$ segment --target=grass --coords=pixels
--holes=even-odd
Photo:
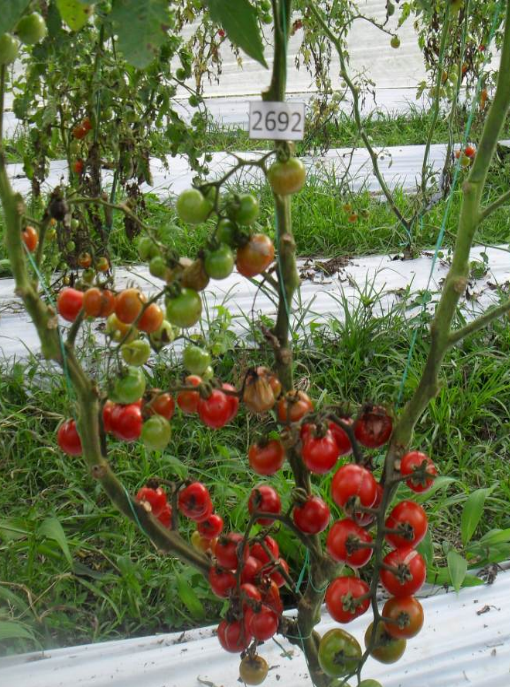
[[[0,374],[0,452],[4,476],[0,500],[0,622],[9,620],[22,636],[5,641],[3,651],[18,651],[169,631],[216,621],[222,608],[199,575],[174,560],[157,556],[136,526],[121,518],[85,472],[80,459],[65,457],[55,446],[55,429],[61,416],[70,416],[71,406],[61,376],[43,369],[38,361],[5,365]],[[498,322],[454,350],[442,369],[441,392],[420,420],[413,445],[430,453],[444,478],[427,499],[436,564],[445,566],[444,547],[454,546],[463,553],[460,525],[463,502],[478,488],[494,486],[474,539],[491,529],[508,527],[509,481],[509,334],[504,322]],[[316,322],[293,334],[296,345],[296,380],[317,401],[346,401],[355,406],[369,399],[394,406],[412,332],[405,322],[403,305],[383,317],[372,316],[370,307],[361,304],[351,313],[342,297],[333,307],[333,317],[325,327]],[[225,517],[227,527],[239,530],[245,525],[248,488],[262,480],[248,470],[247,448],[263,423],[241,411],[231,425],[219,431],[206,430],[196,419],[186,419],[178,413],[173,420],[173,440],[164,454],[147,452],[142,445],[111,444],[110,460],[129,491],[134,493],[147,479],[156,475],[172,480],[187,475],[202,480],[211,488],[216,509]],[[243,371],[249,364],[270,362],[267,352],[232,345],[216,361],[216,373],[225,380],[239,382]],[[172,353],[152,367],[152,383],[162,387],[182,371]],[[426,336],[419,336],[404,392],[408,398],[418,378],[427,348]],[[281,548],[297,576],[303,562],[303,551],[278,532]],[[278,489],[287,505],[292,481],[289,469],[267,480]],[[329,500],[329,477],[314,479],[317,491]],[[377,297],[369,287],[362,302],[375,303]],[[193,530],[186,522],[181,529],[187,537]],[[218,329],[227,321],[221,316]]]

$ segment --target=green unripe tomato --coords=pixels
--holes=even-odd
[[[214,376],[214,370],[213,368],[210,364],[205,370],[202,375],[202,379],[206,382],[211,380]]]
[[[373,679],[367,679],[362,681],[359,685],[359,687],[382,687],[381,683]]]
[[[144,261],[148,261],[160,254],[159,248],[153,240],[148,236],[143,236],[138,239],[137,248],[139,257]]]
[[[147,340],[139,339],[133,342],[121,345],[121,354],[125,362],[130,365],[137,366],[142,366],[147,362],[151,353],[150,345]]]
[[[183,352],[183,363],[186,370],[192,374],[201,376],[210,365],[211,361],[211,357],[208,351],[197,346],[193,345],[189,345]]]
[[[201,101],[201,99],[196,95],[194,94],[190,96],[188,100],[190,106],[193,107],[198,107]]]
[[[210,251],[206,254],[204,261],[204,268],[207,275],[212,279],[221,280],[226,278],[232,273],[234,266],[234,256],[233,252],[229,246],[225,244],[221,244],[216,250]]]
[[[44,39],[47,34],[47,27],[44,19],[38,12],[34,12],[20,19],[20,20],[15,28],[15,32],[21,42],[27,45],[33,45]]]
[[[356,670],[362,654],[361,648],[358,642],[351,634],[340,628],[335,628],[330,630],[323,636],[319,645],[319,663],[323,671],[330,677],[341,677]]]
[[[11,34],[6,33],[0,36],[0,65],[7,65],[13,63],[18,55],[20,44],[19,40]]]
[[[161,350],[165,346],[173,342],[178,334],[178,330],[168,321],[164,320],[159,329],[156,331],[150,334],[150,340],[152,344],[157,350]]]
[[[178,197],[176,205],[177,215],[183,221],[192,224],[200,224],[206,220],[212,208],[211,202],[203,196],[199,190],[195,189],[189,189],[181,193]]]
[[[93,282],[95,275],[95,270],[91,268],[88,268],[83,271],[82,275],[82,279],[86,284],[90,284]]]
[[[267,25],[272,23],[273,20],[272,15],[268,14],[264,14],[262,17],[262,22]]]
[[[155,277],[161,279],[165,279],[168,269],[166,262],[162,256],[158,255],[150,259],[149,268],[150,274]]]
[[[256,221],[259,214],[259,203],[256,197],[251,194],[243,194],[238,197],[228,209],[229,216],[232,220],[241,225],[249,225]]]
[[[111,398],[115,403],[126,404],[131,404],[141,399],[144,393],[146,385],[146,381],[142,371],[139,367],[130,366],[122,376],[116,380]]]
[[[71,240],[67,242],[66,246],[66,250],[69,252],[71,252],[75,250],[76,246],[75,242]]]
[[[268,180],[274,192],[278,195],[289,195],[297,193],[303,187],[306,176],[306,171],[304,166],[300,159],[291,157],[285,162],[275,161],[271,166],[267,173]]]
[[[186,73],[186,71],[182,68],[178,68],[176,71],[175,75],[178,80],[181,81],[185,80],[187,76]]]
[[[393,36],[390,42],[391,47],[395,49],[399,48],[401,44],[400,40],[398,36]]]
[[[176,297],[168,299],[166,306],[166,312],[169,322],[181,328],[186,328],[191,327],[199,321],[201,315],[202,307],[201,299],[198,293],[192,289],[188,288],[182,288],[180,294]]]
[[[161,451],[165,449],[169,442],[171,437],[171,425],[164,417],[158,414],[157,413],[144,422],[141,434],[141,439],[145,446],[150,450],[156,450]]]
[[[231,247],[231,248],[235,247],[236,243],[237,225],[232,221],[228,219],[222,219],[219,223],[215,233],[217,240],[221,243]]]
[[[267,0],[262,0],[261,4],[260,2],[260,7],[263,13],[264,12],[270,12],[270,11],[272,7],[271,3]]]
[[[461,167],[466,168],[470,166],[471,162],[471,158],[468,157],[464,154],[463,154],[460,161]]]
[[[376,660],[382,663],[389,664],[393,663],[399,660],[404,653],[406,648],[406,640],[393,638],[389,635],[384,626],[383,622],[380,621],[377,630],[373,647],[370,651],[370,655]],[[371,640],[373,632],[373,621],[366,630],[364,639],[366,648],[369,649],[371,645]]]
[[[79,220],[75,218],[72,218],[70,224],[70,226],[72,230],[76,230],[79,228],[80,224]]]

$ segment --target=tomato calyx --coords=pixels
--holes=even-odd
[[[396,566],[392,566],[384,563],[382,563],[381,568],[390,572],[396,577],[400,584],[404,584],[413,580],[413,576],[410,569],[409,565],[405,563],[400,563]]]

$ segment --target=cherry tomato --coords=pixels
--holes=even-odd
[[[239,406],[239,399],[237,396],[225,394],[230,406],[230,414],[228,418],[227,422],[230,422],[237,414]],[[236,389],[232,385],[227,383],[222,383],[222,389],[228,391],[236,392]]]
[[[200,397],[199,392],[189,391],[180,391],[177,396],[177,403],[181,409],[186,414],[193,414],[197,412]],[[191,375],[185,378],[185,384],[191,386],[196,386],[200,385],[202,381],[200,377],[193,375]]]
[[[150,303],[144,310],[142,315],[137,324],[139,330],[149,334],[153,333],[159,330],[164,320],[164,314],[161,308],[155,303]]]
[[[125,324],[118,319],[113,312],[107,319],[105,331],[109,335],[117,342],[123,341],[123,343],[128,343],[138,338],[139,337],[139,333],[137,329],[131,325]]]
[[[275,250],[273,243],[269,237],[263,234],[253,234],[245,245],[237,248],[236,263],[237,269],[240,274],[248,278],[254,277],[262,273],[274,260]]]
[[[12,63],[15,61],[19,51],[20,43],[18,39],[11,34],[5,33],[0,36],[0,65],[7,65]]]
[[[239,667],[239,675],[242,682],[249,686],[259,685],[263,683],[268,675],[269,667],[265,659],[260,656],[247,655],[243,659]]]
[[[401,43],[399,37],[396,35],[392,37],[390,41],[390,44],[393,49],[397,49],[400,47]]]
[[[191,373],[197,375],[201,375],[211,363],[211,357],[207,350],[195,345],[188,345],[183,352],[183,363],[186,370]]]
[[[371,508],[376,501],[378,490],[376,481],[371,473],[367,469],[355,464],[347,464],[338,469],[333,478],[331,486],[331,491],[332,497],[336,504],[355,520],[359,522],[362,515],[359,507]]]
[[[250,645],[251,637],[246,634],[243,622],[237,620],[230,622],[226,620],[222,620],[217,630],[218,639],[221,645],[226,651],[234,653],[240,653]]]
[[[202,310],[201,298],[195,290],[188,288],[182,288],[178,297],[167,299],[166,312],[169,322],[181,328],[189,328],[196,324],[200,318]]]
[[[84,129],[88,132],[92,130],[93,127],[91,121],[89,117],[85,117],[82,122],[82,125]]]
[[[329,554],[336,560],[347,564],[354,568],[358,568],[367,564],[373,553],[372,548],[366,547],[359,547],[363,544],[372,544],[372,537],[368,532],[350,519],[344,519],[336,522],[329,531],[326,544]]]
[[[230,248],[234,248],[236,244],[237,230],[237,225],[232,221],[228,219],[221,219],[216,229],[215,236],[219,243],[224,244],[230,247]]]
[[[240,225],[250,225],[256,220],[259,214],[259,204],[257,198],[251,194],[242,194],[235,199],[228,207],[228,212],[230,219]]]
[[[199,482],[193,482],[180,491],[178,497],[178,508],[183,515],[198,522],[205,520],[212,514],[212,504],[209,492],[206,486]]]
[[[204,261],[204,268],[207,275],[211,278],[217,280],[221,280],[227,278],[233,271],[235,259],[232,249],[227,244],[220,244],[219,247],[212,251],[207,251]]]
[[[384,558],[383,563],[388,566],[395,568],[395,572],[384,569],[380,569],[380,578],[383,585],[388,592],[394,596],[399,597],[412,596],[421,588],[424,583],[426,576],[426,564],[421,554],[411,547],[402,547],[391,552]]]
[[[131,324],[138,318],[142,311],[146,299],[142,293],[137,289],[133,288],[129,288],[116,295],[115,310],[116,317],[124,324]]]
[[[57,435],[57,442],[62,451],[71,456],[78,456],[82,454],[82,444],[77,430],[75,421],[72,419],[68,419],[58,428]]]
[[[250,551],[250,555],[258,559],[263,563],[266,564],[274,560],[279,558],[280,553],[278,544],[271,536],[267,535],[264,539],[263,542],[270,553],[272,557],[272,559],[264,548],[264,546],[259,542],[252,545]]]
[[[330,677],[341,677],[355,671],[358,667],[359,660],[362,655],[361,647],[358,642],[351,634],[340,628],[334,628],[325,633],[320,642],[318,656],[320,666],[323,672]]]
[[[197,525],[197,530],[201,536],[209,540],[211,540],[219,536],[223,530],[224,522],[222,517],[218,514],[212,513],[208,518]]]
[[[198,414],[203,423],[209,427],[216,429],[222,427],[227,424],[232,413],[232,405],[227,396],[220,390],[214,389],[209,397],[205,399],[200,397],[198,404]]]
[[[260,485],[251,491],[248,504],[249,513],[253,514],[254,512],[271,513],[279,514],[281,510],[281,500],[278,494],[274,488],[267,485]],[[257,524],[268,525],[272,524],[274,520],[265,517],[261,517],[256,520]]]
[[[258,577],[263,567],[263,563],[256,558],[250,555],[246,560],[242,569],[241,577],[241,581],[244,583],[255,584]]]
[[[154,348],[159,351],[165,346],[173,342],[178,332],[178,330],[165,319],[157,331],[150,334],[150,340]]]
[[[100,317],[105,318],[109,316],[114,312],[115,304],[115,295],[110,291],[93,287],[86,291],[83,296],[83,305],[86,315],[90,317]]]
[[[165,418],[158,414],[152,416],[144,423],[141,435],[141,439],[144,444],[149,450],[158,451],[163,451],[167,446],[171,438],[171,425]]]
[[[385,664],[390,664],[399,660],[405,652],[406,646],[406,639],[394,639],[387,631],[384,626],[383,622],[379,622],[374,642],[370,651],[370,655],[376,660]],[[372,633],[374,623],[371,623],[367,629],[365,635],[365,645],[368,650],[371,646]]]
[[[339,450],[336,442],[330,430],[327,430],[324,436],[317,437],[314,430],[313,434],[310,430],[303,442],[301,453],[305,465],[312,473],[321,475],[328,473],[333,468],[337,461],[339,454]]]
[[[140,502],[145,502],[150,505],[152,514],[157,517],[162,513],[167,503],[167,496],[165,491],[161,488],[154,489],[149,487],[142,487],[137,493],[136,500]]]
[[[281,385],[271,371],[264,367],[260,366],[248,372],[244,383],[243,400],[248,409],[256,413],[261,413],[269,410],[275,405],[276,399],[281,391]]]
[[[141,399],[144,393],[146,385],[146,380],[144,374],[140,368],[133,366],[129,366],[121,377],[116,380],[111,397],[116,402],[124,405],[131,404]]]
[[[370,605],[370,598],[360,599],[369,592],[369,587],[367,583],[360,579],[355,577],[341,576],[332,581],[327,590],[325,599],[328,612],[337,622],[344,623],[350,622],[367,611]]]
[[[83,252],[79,254],[78,261],[79,266],[83,268],[84,269],[91,267],[92,263],[92,257],[90,253],[86,251]]]
[[[181,285],[185,288],[189,288],[197,292],[204,290],[209,282],[209,278],[205,271],[203,262],[201,259],[197,259],[190,265],[185,268],[180,278]]]
[[[466,146],[466,147],[464,151],[465,156],[472,159],[475,155],[476,151],[474,147],[470,145]]]
[[[176,207],[178,217],[184,222],[191,224],[199,224],[205,222],[212,208],[212,204],[198,189],[190,189],[182,192],[178,197]]]
[[[84,296],[83,292],[77,290],[70,287],[66,287],[60,291],[57,300],[57,312],[67,321],[74,322],[82,308]]]
[[[236,586],[236,575],[230,570],[226,570],[216,566],[210,568],[208,577],[211,588],[215,595],[221,598],[228,598]]]
[[[147,362],[151,354],[151,348],[147,340],[139,339],[138,340],[125,344],[121,345],[121,354],[123,359],[128,365],[141,366]]]
[[[306,171],[304,166],[300,159],[291,157],[285,162],[275,161],[268,170],[267,177],[270,184],[274,192],[279,195],[288,195],[297,193],[303,187],[306,177]]]
[[[104,405],[102,411],[102,420],[103,426],[105,433],[112,433],[112,412],[116,404],[109,400],[107,400]]]
[[[156,414],[160,415],[168,420],[172,418],[175,408],[175,403],[173,397],[168,393],[155,390],[153,398],[146,404],[145,408],[146,412],[150,415]]]
[[[278,403],[277,410],[278,419],[283,423],[291,423],[299,421],[303,416],[312,411],[314,408],[312,401],[305,392],[292,390],[282,397]]]
[[[282,558],[278,558],[276,563],[267,563],[261,573],[265,576],[269,576],[272,581],[274,581],[279,588],[286,584],[286,580],[281,571],[280,566],[284,571],[285,573],[289,574],[289,566],[287,562]]]
[[[157,244],[151,237],[147,236],[141,236],[138,241],[137,248],[139,256],[143,261],[149,261],[153,258],[159,256],[160,254],[159,248]]]
[[[339,456],[346,456],[352,454],[352,445],[350,439],[348,435],[344,430],[344,429],[334,422],[329,422],[328,427],[332,434],[337,444],[339,451]],[[352,425],[352,419],[344,419],[344,422],[349,425]]]
[[[194,548],[198,551],[204,553],[210,550],[210,544],[211,544],[210,540],[206,539],[196,530],[192,533],[191,538],[191,543]]]
[[[396,505],[390,513],[385,524],[387,528],[392,529],[399,530],[405,534],[394,534],[390,533],[386,534],[385,538],[388,544],[396,549],[405,546],[416,547],[425,536],[428,528],[428,523],[426,514],[423,508],[415,502],[409,501],[402,501]]]
[[[307,534],[317,534],[325,530],[329,524],[330,516],[330,511],[328,506],[321,497],[311,496],[302,504],[294,507],[293,512],[293,519],[298,529]]]
[[[269,578],[260,585],[260,589],[262,593],[262,603],[263,607],[267,607],[273,609],[278,615],[282,614],[284,609],[278,585],[274,580]]]
[[[33,45],[39,43],[47,34],[47,28],[44,18],[37,12],[33,12],[26,15],[20,19],[15,28],[15,32],[18,38],[26,45]]]
[[[77,159],[73,164],[72,166],[73,172],[79,176],[83,173],[84,169],[84,161],[81,159]]]
[[[254,585],[250,583],[243,583],[240,587],[240,600],[243,610],[246,610],[248,608],[255,608],[259,607],[262,600],[262,596],[258,588]]]
[[[266,641],[275,635],[277,631],[279,622],[278,616],[272,609],[263,607],[260,611],[255,612],[250,608],[245,612],[248,616],[247,627],[253,637],[259,641]]]
[[[213,552],[219,565],[224,568],[231,569],[236,569],[238,565],[238,556],[239,552],[244,561],[249,557],[249,547],[246,545],[242,551],[242,543],[244,538],[241,534],[231,532],[225,535],[221,535],[217,541]]]
[[[171,504],[167,503],[164,508],[162,512],[157,517],[163,526],[169,529],[172,523],[172,509]]]
[[[35,228],[31,226],[26,226],[22,231],[22,239],[25,245],[29,252],[33,253],[36,249],[39,241],[37,232]]]
[[[139,403],[135,403],[127,405],[121,405],[115,404],[110,413],[110,423],[112,434],[117,438],[123,441],[129,442],[137,440],[141,435],[143,423],[141,409]]]
[[[259,443],[255,443],[251,445],[248,454],[250,466],[258,475],[273,475],[281,468],[285,460],[285,450],[280,440],[268,440],[263,445]]]
[[[425,454],[419,451],[411,451],[404,455],[401,460],[400,469],[402,476],[412,475],[411,479],[406,480],[406,485],[413,491],[418,493],[426,491],[432,486],[434,479],[430,479],[426,477],[418,476],[414,473],[425,463],[425,471],[429,474],[433,476],[433,478],[437,476],[437,470],[432,460]]]
[[[416,598],[412,596],[399,598],[393,597],[386,602],[382,611],[382,616],[387,619],[395,622],[384,622],[384,627],[390,636],[399,639],[409,639],[417,635],[422,628],[424,620],[424,615],[422,606]]]
[[[392,419],[384,408],[380,406],[375,406],[366,409],[356,421],[354,425],[354,435],[358,442],[367,448],[378,448],[387,443],[391,435],[393,427]]]

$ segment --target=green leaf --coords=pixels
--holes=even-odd
[[[28,611],[29,607],[28,603],[21,597],[15,594],[10,590],[5,587],[0,586],[0,598],[9,603],[12,607],[17,609],[22,612]]]
[[[231,42],[240,48],[249,56],[267,68],[268,66],[265,60],[262,39],[257,20],[257,14],[255,9],[248,0],[206,0],[213,21],[218,23],[222,26]]]
[[[57,0],[56,4],[59,10],[62,19],[72,31],[78,31],[86,25],[93,10],[92,6],[83,4],[78,0]]]
[[[428,530],[427,534],[417,547],[417,550],[421,553],[425,560],[428,567],[431,567],[433,560],[434,556],[434,552],[431,537],[429,530]]]
[[[494,529],[484,534],[479,543],[489,545],[497,544],[502,543],[508,543],[510,540],[510,528],[501,530],[499,529]]]
[[[70,552],[66,535],[59,520],[53,517],[46,518],[38,529],[38,534],[46,537],[56,542],[60,547],[66,559],[71,567],[73,564],[72,557]]]
[[[0,15],[0,35],[7,32],[11,32],[27,8],[31,0],[9,0],[3,3],[2,4]]]
[[[459,554],[453,550],[448,552],[447,558],[449,573],[452,585],[456,591],[459,591],[466,576],[468,565],[467,561]]]
[[[202,619],[204,616],[204,610],[203,605],[196,594],[192,586],[186,582],[186,580],[182,576],[176,578],[177,588],[178,594],[181,600],[195,619]]]
[[[436,492],[447,487],[452,483],[456,481],[454,478],[443,476],[441,477],[437,477],[432,486],[429,490],[421,494],[415,495],[415,502],[422,503],[429,500],[432,496]]]
[[[461,520],[461,529],[463,546],[468,543],[475,531],[483,513],[485,500],[494,488],[488,488],[486,489],[479,489],[473,492],[468,498],[463,508]]]
[[[112,11],[110,16],[114,25],[118,39],[119,47],[128,63],[138,68],[146,68],[157,55],[160,47],[167,37],[167,31],[170,27],[170,16],[168,10],[168,0],[114,0]]]
[[[33,641],[37,641],[29,628],[18,622],[12,621],[0,621],[0,640],[19,638],[32,640]]]
[[[450,571],[446,566],[445,568],[430,568],[427,572],[427,581],[428,583],[442,586],[451,584]],[[483,580],[471,574],[466,574],[465,578],[461,586],[463,587],[480,586],[484,584]]]

